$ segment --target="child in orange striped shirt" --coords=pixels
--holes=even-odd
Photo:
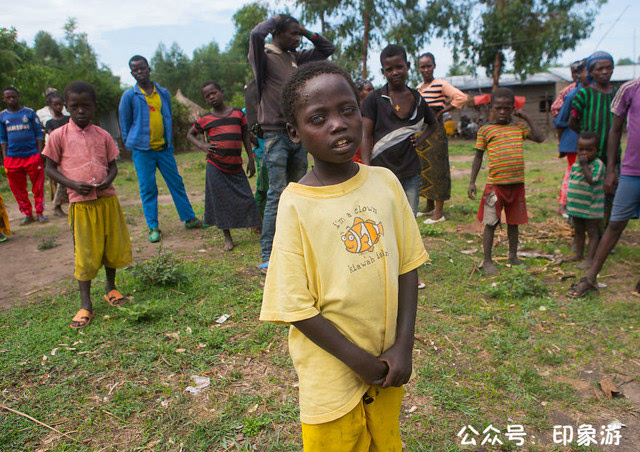
[[[514,112],[514,94],[509,88],[498,88],[491,94],[491,115],[493,121],[477,130],[476,152],[472,167],[468,195],[470,199],[475,199],[476,191],[476,179],[482,163],[483,155],[487,150],[489,163],[489,173],[477,216],[485,225],[483,236],[484,259],[481,267],[489,274],[499,273],[492,260],[492,250],[495,230],[500,222],[501,213],[504,208],[508,229],[509,253],[508,262],[514,266],[522,263],[517,257],[518,233],[518,225],[528,223],[525,198],[523,143],[524,138],[540,143],[544,141],[544,135],[540,129],[523,110]],[[528,126],[520,122],[512,123],[512,115],[525,120]]]

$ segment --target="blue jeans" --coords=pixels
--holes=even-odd
[[[419,200],[420,185],[421,181],[420,174],[402,179],[400,181],[403,188],[407,197],[407,199],[413,211],[414,217],[417,215]]]
[[[263,219],[261,239],[261,253],[262,261],[268,261],[270,257],[275,230],[276,217],[280,196],[289,182],[297,182],[307,173],[307,152],[300,144],[296,145],[289,138],[285,131],[281,133],[264,133],[264,148],[263,161],[268,173],[269,185]]]
[[[156,168],[160,171],[170,191],[175,206],[181,221],[186,221],[196,218],[185,190],[183,181],[178,171],[177,165],[172,150],[154,151],[133,151],[132,157],[139,182],[139,186],[143,209],[148,228],[158,228],[158,191],[156,181]]]

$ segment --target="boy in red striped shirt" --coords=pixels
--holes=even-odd
[[[537,125],[532,121],[524,111],[514,111],[515,96],[509,88],[498,88],[491,94],[491,114],[493,121],[478,130],[475,157],[473,162],[468,193],[470,199],[475,199],[476,191],[476,179],[482,163],[484,152],[488,151],[489,173],[477,216],[485,225],[483,236],[484,257],[482,267],[489,274],[499,273],[492,260],[492,250],[495,230],[500,222],[501,213],[504,208],[508,229],[509,253],[508,262],[514,266],[522,263],[517,257],[518,233],[518,225],[528,223],[525,198],[523,143],[524,138],[540,143],[544,141],[544,135]],[[527,121],[528,126],[520,122],[512,123],[512,115]]]

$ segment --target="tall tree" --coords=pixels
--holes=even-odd
[[[540,70],[567,50],[574,49],[579,41],[589,36],[593,28],[593,20],[598,9],[607,0],[435,0],[409,18],[405,28],[415,30],[419,24],[430,24],[425,34],[444,38],[452,48],[454,55],[485,69],[492,78],[494,90],[499,84],[499,76],[504,72],[505,64],[511,64],[515,73],[522,77]]]
[[[377,47],[383,40],[387,40],[389,36],[386,30],[397,30],[407,17],[414,13],[419,1],[412,0],[296,0],[296,5],[302,9],[302,17],[308,21],[316,21],[320,22],[327,36],[335,40],[339,48],[333,58],[339,59],[348,69],[364,78],[368,78],[368,59],[370,50]],[[409,39],[409,34],[399,35],[400,39],[393,41],[405,45],[414,45],[415,39]],[[360,70],[354,68],[356,61]],[[423,39],[419,31],[418,40]]]

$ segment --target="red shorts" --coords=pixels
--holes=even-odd
[[[528,224],[528,216],[526,208],[525,192],[524,183],[517,183],[515,184],[496,185],[488,184],[485,186],[477,216],[478,220],[484,223],[492,226],[498,224],[500,221],[502,210],[504,209],[507,224],[512,225]]]

